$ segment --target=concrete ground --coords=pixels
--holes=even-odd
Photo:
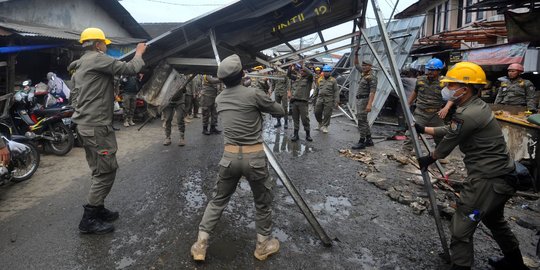
[[[303,130],[297,143],[288,141],[292,130],[274,129],[273,124],[266,120],[265,139],[333,242],[333,247],[324,247],[284,187],[271,171],[277,182],[275,191],[274,234],[281,242],[281,251],[262,263],[253,257],[255,245],[254,209],[248,183],[242,180],[211,239],[206,262],[201,264],[192,261],[188,250],[196,238],[197,228],[216,179],[218,162],[223,150],[223,135],[202,136],[200,118],[187,125],[185,148],[176,146],[178,130],[173,130],[173,145],[162,146],[163,134],[160,121],[156,120],[138,132],[135,127],[123,128],[117,132],[119,169],[116,182],[106,202],[108,207],[120,211],[120,219],[115,222],[116,232],[100,236],[79,234],[77,227],[90,182],[83,149],[75,148],[65,157],[43,155],[41,166],[30,181],[0,187],[0,268],[5,269],[445,269],[449,267],[436,255],[442,251],[433,218],[427,210],[418,214],[402,199],[392,200],[390,194],[397,187],[410,191],[416,201],[423,197],[413,165],[402,165],[388,157],[401,154],[401,141],[382,140],[363,152],[369,160],[357,161],[339,153],[339,149],[347,149],[358,139],[356,128],[344,117],[333,118],[329,135],[312,131],[313,142],[305,142]],[[533,230],[515,224],[521,216],[539,220],[540,213],[527,209],[538,205],[538,201],[515,197],[507,206],[506,215],[521,244],[524,255],[532,266],[539,266],[538,258],[534,255],[538,238]],[[487,229],[481,224],[475,235],[475,269],[486,269],[487,257],[500,254]],[[459,153],[455,153],[447,166],[457,170],[452,178],[460,179],[464,172],[460,170]],[[394,126],[374,125],[374,135],[387,137],[393,133]],[[448,191],[436,188],[440,198],[447,197]],[[448,239],[448,219],[443,224]],[[382,179],[385,185],[374,185]],[[312,116],[312,128],[317,125]]]

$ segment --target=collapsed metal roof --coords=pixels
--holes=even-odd
[[[165,33],[149,42],[150,46],[145,54],[144,58],[148,65],[154,65],[161,60],[165,59],[180,72],[188,70],[192,72],[205,73],[215,73],[217,66],[213,43],[221,59],[235,53],[241,56],[244,66],[254,62],[256,56],[265,59],[260,51],[352,20],[360,16],[365,7],[366,1],[362,0],[349,0],[331,1],[327,0],[305,1],[275,0],[241,0],[213,12],[191,20],[176,28]],[[133,56],[132,52],[123,58]]]

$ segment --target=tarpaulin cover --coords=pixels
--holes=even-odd
[[[524,57],[529,43],[517,43],[515,44],[510,44],[466,51],[463,54],[463,61],[467,61],[475,63],[479,65],[503,65],[515,63],[523,63]]]
[[[32,45],[20,46],[16,46],[0,47],[0,54],[14,53],[24,51],[37,50],[42,49],[53,48],[62,46],[63,45],[54,44],[51,44],[47,45]]]
[[[505,12],[505,17],[508,36],[508,40],[512,43],[517,42],[540,42],[540,22],[540,10],[534,10],[527,13],[523,13]]]

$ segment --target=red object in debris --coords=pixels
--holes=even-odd
[[[389,137],[388,140],[395,140],[402,141],[407,139],[407,136],[403,135],[396,135]]]

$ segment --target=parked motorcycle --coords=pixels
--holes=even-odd
[[[32,140],[38,145],[42,145],[45,151],[61,156],[66,154],[73,148],[74,142],[73,132],[64,123],[65,119],[70,119],[75,110],[70,106],[66,106],[47,108],[39,104],[35,100],[35,95],[31,88],[28,91],[24,90],[15,93],[13,104],[10,109],[10,123],[13,129],[13,133],[19,135],[23,135]]]
[[[6,166],[0,165],[0,186],[12,182],[21,182],[30,179],[37,170],[40,162],[40,155],[37,149],[30,143],[29,139],[24,136],[16,135],[12,135],[10,127],[4,123],[0,123],[0,139],[4,140],[10,152],[10,163]]]

